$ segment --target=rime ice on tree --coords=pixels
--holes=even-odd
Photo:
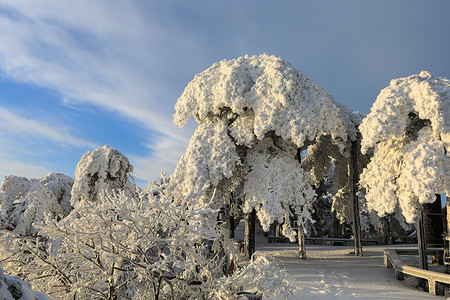
[[[229,201],[229,195],[240,183],[245,182],[245,213],[255,209],[265,230],[275,220],[286,220],[294,212],[299,215],[300,226],[309,216],[308,208],[314,196],[310,183],[309,174],[299,167],[298,152],[320,136],[328,135],[340,151],[344,151],[348,139],[355,140],[356,134],[349,112],[309,78],[278,57],[264,54],[260,56],[247,56],[232,60],[223,60],[198,75],[190,82],[177,102],[175,108],[174,123],[182,127],[192,114],[199,124],[195,131],[185,154],[181,159],[171,179],[171,187],[179,192],[187,202],[201,197],[202,201],[211,200],[217,208]],[[285,233],[293,237],[289,224],[286,222]]]
[[[436,198],[435,194],[448,193],[450,184],[450,81],[446,78],[436,77],[422,70],[421,74],[392,80],[389,86],[381,91],[374,104],[371,111],[363,121],[360,128],[363,137],[362,144],[362,151],[367,151],[369,147],[374,147],[374,157],[361,176],[361,183],[367,190],[366,197],[369,207],[375,209],[381,215],[393,213],[398,205],[401,209],[403,214],[409,223],[414,222],[419,204],[432,203]]]

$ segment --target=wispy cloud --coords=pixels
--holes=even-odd
[[[64,125],[59,124],[58,126],[48,124],[41,120],[36,120],[20,116],[5,108],[0,107],[0,129],[5,135],[5,131],[18,135],[38,136],[38,137],[47,139],[53,142],[64,144],[76,147],[94,147],[96,146],[93,142],[71,135],[69,129]]]
[[[31,178],[37,178],[42,177],[51,172],[51,171],[43,167],[31,164],[27,164],[19,161],[10,160],[5,158],[0,155],[0,174],[4,174],[20,176]]]
[[[153,180],[160,176],[162,172],[167,172],[167,174],[171,174],[174,170],[175,166],[174,162],[174,158],[181,158],[186,149],[186,145],[174,139],[163,137],[165,138],[158,139],[154,145],[148,145],[148,148],[152,150],[150,155],[144,157],[131,155],[129,158],[131,163],[134,167],[134,176],[138,178],[144,178]]]

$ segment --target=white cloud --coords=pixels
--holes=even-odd
[[[0,106],[0,128],[1,134],[4,135],[6,131],[17,135],[25,135],[38,136],[57,143],[65,144],[76,147],[95,147],[95,144],[84,139],[76,137],[70,134],[69,129],[61,125],[53,126],[42,121],[26,118],[18,115]]]
[[[142,157],[140,156],[129,156],[130,161],[134,168],[133,175],[137,178],[147,181],[152,181],[159,177],[160,177],[161,172],[166,172],[170,175],[175,170],[176,163],[186,150],[187,144],[182,141],[165,137],[164,138],[158,139],[155,145],[151,146],[152,145],[147,146],[152,150],[153,153],[147,156]]]

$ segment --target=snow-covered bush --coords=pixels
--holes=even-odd
[[[88,202],[78,207],[76,219],[68,217],[59,222],[51,218],[41,227],[38,237],[22,237],[8,231],[0,233],[1,250],[6,251],[9,256],[3,263],[10,274],[19,274],[32,283],[34,288],[58,299],[140,299],[232,299],[232,294],[247,284],[253,284],[266,294],[290,291],[284,273],[268,264],[264,259],[257,260],[245,268],[236,272],[230,277],[224,277],[223,268],[226,255],[238,263],[237,257],[227,251],[233,247],[224,243],[215,229],[215,220],[209,220],[210,210],[207,204],[201,205],[179,205],[172,201],[173,197],[165,193],[164,183],[156,195],[148,193],[139,197],[131,197],[122,192],[111,194],[101,193],[98,203]],[[224,282],[231,286],[225,294],[219,292],[225,289]]]
[[[82,201],[97,201],[102,191],[109,192],[123,190],[127,192],[136,190],[135,186],[130,180],[133,167],[129,162],[128,158],[115,149],[105,145],[92,151],[89,151],[83,155],[77,166],[75,174],[75,181],[72,190],[71,201],[71,205],[75,207]]]
[[[356,139],[356,131],[351,118],[351,113],[343,106],[338,103],[313,81],[279,57],[264,54],[259,56],[247,56],[231,60],[223,60],[196,76],[187,86],[175,105],[174,123],[182,127],[192,114],[199,124],[195,131],[185,154],[181,159],[170,181],[170,187],[186,201],[192,199],[213,200],[215,208],[230,203],[230,193],[248,179],[265,174],[256,164],[270,162],[270,168],[278,168],[283,164],[288,177],[304,181],[293,195],[287,191],[281,192],[275,197],[273,192],[254,194],[246,198],[248,208],[256,207],[260,217],[265,216],[262,221],[266,229],[273,220],[286,218],[286,209],[292,206],[297,213],[299,207],[310,203],[313,199],[308,176],[300,170],[294,172],[295,168],[301,168],[296,157],[298,148],[303,149],[322,135],[328,135],[340,151],[345,151],[347,141]],[[269,157],[262,157],[258,163],[250,153],[255,149],[276,144],[279,149],[271,153],[270,149],[264,150]],[[262,181],[254,180],[252,190],[277,188],[263,184],[278,184],[274,177],[271,182]],[[259,197],[271,196],[274,201],[283,202],[282,209],[273,210],[262,202],[270,201]],[[273,157],[281,155],[281,160]]]
[[[388,87],[382,90],[374,104],[369,115],[364,119],[360,127],[363,138],[362,145],[362,150],[367,151],[370,147],[374,147],[374,156],[361,176],[361,183],[367,192],[366,196],[369,208],[375,209],[381,216],[393,213],[398,205],[409,224],[414,222],[420,204],[431,203],[436,200],[435,194],[448,193],[450,184],[450,81],[446,78],[436,77],[422,70],[421,74],[393,80]]]
[[[4,273],[3,269],[0,266],[0,300],[51,300],[53,299],[40,292],[31,290],[31,284],[27,282],[22,280],[17,276],[10,276]]]
[[[22,235],[36,235],[38,231],[37,226],[42,222],[45,214],[49,214],[54,218],[62,215],[63,211],[61,206],[54,194],[37,179],[28,179],[24,177],[19,177],[11,175],[5,177],[0,188],[0,229],[10,230]]]
[[[118,296],[140,299],[164,299],[170,297],[172,292],[177,293],[173,286],[177,282],[184,282],[188,286],[194,282],[203,282],[222,275],[220,264],[214,256],[210,259],[207,239],[214,239],[217,235],[213,228],[205,227],[204,213],[208,207],[195,207],[177,206],[167,197],[148,197],[132,198],[122,193],[109,195],[102,193],[98,203],[86,203],[77,209],[78,218],[67,218],[59,222],[53,219],[47,219],[48,223],[41,227],[40,235],[45,238],[4,239],[3,243],[9,243],[9,249],[20,249],[10,257],[7,264],[8,270],[15,270],[32,283],[34,287],[56,298],[65,299],[114,299]],[[161,293],[170,293],[165,296]]]
[[[230,276],[221,278],[215,282],[211,294],[219,299],[233,299],[235,294],[243,288],[250,290],[255,290],[263,294],[263,299],[288,299],[292,297],[294,288],[290,281],[289,274],[279,267],[268,257],[256,253],[248,265],[244,268],[238,270]]]

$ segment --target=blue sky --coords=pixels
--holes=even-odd
[[[338,101],[353,109],[367,114],[380,90],[388,85],[390,80],[427,70],[437,76],[450,77],[450,1],[381,0],[375,1],[352,0],[294,1],[216,1],[212,0],[196,1],[0,1],[0,177],[11,174],[35,178],[53,171],[61,172],[73,177],[77,162],[85,152],[107,144],[128,156],[134,166],[137,183],[144,185],[164,171],[172,172],[179,158],[184,152],[195,125],[192,119],[183,129],[172,124],[173,107],[184,88],[193,77],[217,61],[236,58],[248,54],[270,53],[284,58],[317,82]]]

